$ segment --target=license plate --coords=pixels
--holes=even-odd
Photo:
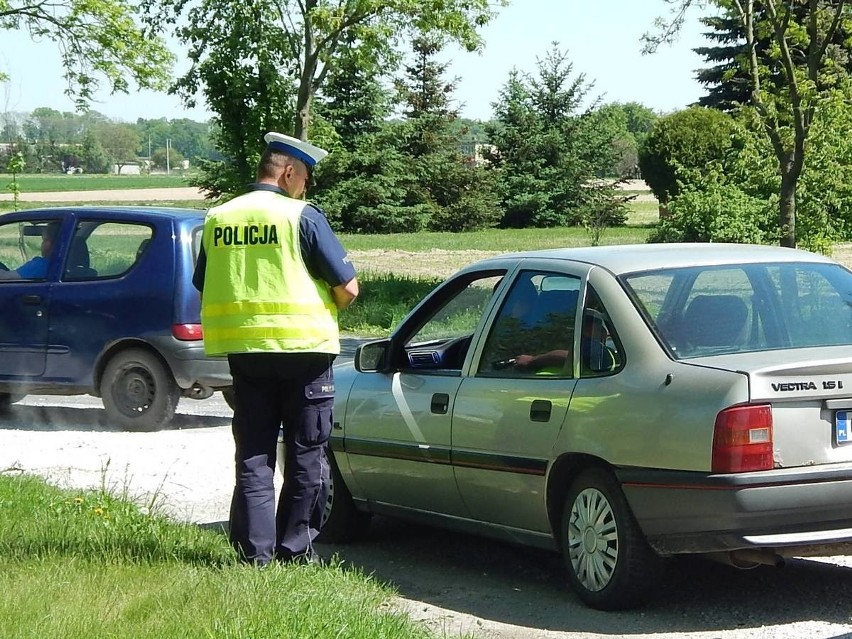
[[[852,424],[850,424],[850,411],[837,411],[835,419],[835,438],[838,445],[852,442]]]

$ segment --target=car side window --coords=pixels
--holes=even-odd
[[[57,251],[61,220],[29,220],[25,222],[16,222],[0,225],[0,282],[27,280],[44,280],[47,276],[49,267]]]
[[[72,238],[64,271],[64,280],[69,281],[114,278],[127,273],[141,258],[153,234],[153,229],[146,225],[134,223],[114,222],[82,221],[76,227]]]
[[[581,377],[595,377],[609,375],[621,369],[624,363],[623,349],[617,336],[609,315],[599,297],[593,288],[589,286],[587,291],[586,302],[583,312],[580,345],[580,369]]]
[[[494,291],[502,279],[502,274],[490,272],[480,277],[475,277],[460,284],[459,288],[437,303],[431,312],[427,310],[425,319],[419,323],[413,334],[404,343],[407,368],[460,371],[462,367],[471,343],[474,332],[491,300]]]
[[[522,271],[515,279],[493,323],[484,347],[478,369],[480,375],[506,377],[573,377],[573,361],[572,356],[574,329],[580,286],[580,278],[561,274],[536,271]]]

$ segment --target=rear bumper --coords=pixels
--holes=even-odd
[[[202,341],[182,341],[170,336],[152,338],[151,342],[163,356],[168,364],[178,385],[184,389],[190,388],[196,385],[216,389],[230,387],[232,383],[227,357],[212,357],[205,355]]]
[[[617,474],[636,519],[651,546],[661,554],[717,552],[748,548],[786,549],[848,545],[852,540],[852,464],[837,464],[818,468],[797,468],[731,475],[724,475],[639,469],[620,469]]]

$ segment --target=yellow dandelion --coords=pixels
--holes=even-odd
[[[77,496],[79,497],[75,497],[74,500],[73,500],[76,505],[78,505],[82,504],[84,500],[83,497]]]

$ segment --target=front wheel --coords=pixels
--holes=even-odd
[[[109,418],[126,430],[137,431],[153,431],[162,429],[173,417],[180,397],[180,391],[171,373],[158,357],[148,351],[140,349],[128,349],[117,353],[108,362],[101,380],[100,389],[102,399]]]
[[[631,608],[643,603],[658,575],[659,558],[647,544],[633,517],[625,498],[614,477],[602,468],[592,468],[581,473],[573,482],[566,496],[560,527],[562,552],[572,586],[582,601],[591,607],[603,610],[615,610]]]
[[[370,514],[357,510],[350,492],[345,484],[331,450],[326,448],[325,458],[330,468],[329,478],[328,495],[322,517],[320,531],[316,539],[317,543],[344,543],[362,537],[368,530],[371,518]],[[279,469],[286,481],[285,461],[286,457],[285,442],[280,437],[277,454]]]

